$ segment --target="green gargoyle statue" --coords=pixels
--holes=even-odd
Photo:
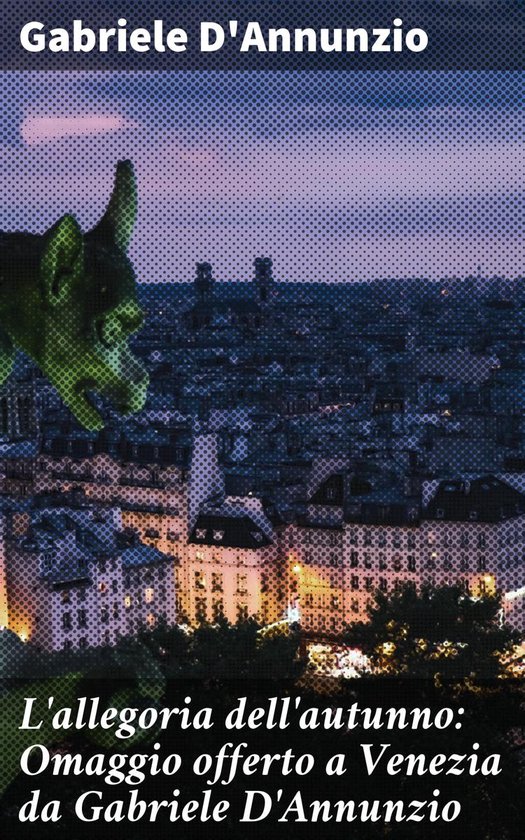
[[[95,431],[103,428],[103,420],[91,397],[92,392],[108,397],[120,413],[129,414],[140,410],[145,402],[149,378],[142,364],[131,352],[127,343],[129,336],[141,326],[144,314],[138,304],[134,272],[126,253],[136,219],[137,202],[136,185],[131,161],[118,162],[113,192],[104,216],[92,230],[83,234],[73,215],[65,215],[42,236],[24,232],[0,233],[0,385],[11,372],[17,347],[35,361],[81,424],[87,429]]]

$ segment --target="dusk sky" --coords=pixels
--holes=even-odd
[[[509,73],[266,72],[81,73],[52,72],[0,73],[3,106],[1,120],[1,229],[43,231],[65,212],[73,212],[85,229],[96,222],[110,194],[115,161],[124,157],[133,159],[139,184],[139,217],[131,252],[140,281],[191,280],[198,259],[212,262],[217,279],[247,279],[255,256],[272,256],[276,278],[299,280],[354,280],[374,277],[463,276],[479,271],[513,277],[525,273],[524,195],[525,153],[524,75]]]

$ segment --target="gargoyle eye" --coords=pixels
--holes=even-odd
[[[110,315],[105,318],[99,319],[96,323],[98,337],[101,343],[107,348],[114,348],[122,339],[122,329],[118,320]]]

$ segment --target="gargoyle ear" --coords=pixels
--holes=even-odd
[[[73,277],[83,270],[83,236],[77,221],[72,215],[65,215],[46,233],[46,241],[41,259],[40,268],[44,296],[47,303],[53,305],[60,302],[70,293]]]
[[[137,194],[132,162],[128,161],[120,161],[117,165],[114,188],[105,214],[93,230],[92,234],[115,243],[126,252],[132,235],[137,213]]]

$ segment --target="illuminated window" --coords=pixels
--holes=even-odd
[[[132,600],[131,596],[130,595],[126,595],[124,598],[124,604],[126,608],[129,608],[131,606]]]
[[[195,608],[196,620],[201,623],[206,622],[206,614],[207,610],[206,599],[202,598],[195,598]]]
[[[150,604],[153,600],[154,596],[154,592],[152,587],[147,587],[145,590],[144,594],[145,602]]]
[[[240,602],[237,606],[237,616],[239,621],[246,621],[248,618],[248,604]]]
[[[206,580],[204,575],[203,572],[197,571],[195,571],[195,588],[200,589],[205,589],[206,587]]]
[[[222,599],[213,600],[212,605],[212,609],[213,619],[216,621],[224,617],[224,607]]]

